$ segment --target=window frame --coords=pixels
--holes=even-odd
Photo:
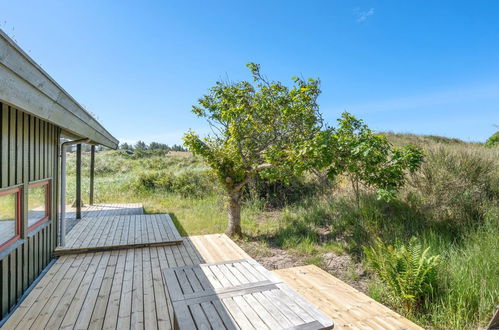
[[[22,216],[22,189],[19,185],[18,187],[13,187],[0,190],[0,197],[3,196],[12,194],[16,194],[16,211],[15,213],[16,233],[13,237],[6,241],[0,244],[0,251],[2,251],[17,241],[21,238]]]
[[[27,192],[27,211],[29,214],[29,189],[38,187],[45,186],[45,216],[37,221],[33,224],[28,227],[28,233],[36,229],[36,228],[50,219],[50,215],[51,195],[50,191],[51,185],[51,179],[45,179],[43,180],[37,181],[33,183],[28,184]]]

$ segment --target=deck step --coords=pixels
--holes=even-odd
[[[302,266],[272,271],[291,287],[321,311],[332,319],[335,324],[334,329],[362,329],[366,328],[373,329],[415,329],[420,330],[424,329],[419,326],[340,280],[325,271],[314,265]]]
[[[166,246],[171,245],[177,245],[182,243],[182,238],[169,215],[165,214],[153,214],[145,215],[130,215],[95,217],[86,217],[79,221],[66,237],[66,245],[63,247],[57,247],[54,252],[57,255],[63,255],[115,250],[144,247]]]

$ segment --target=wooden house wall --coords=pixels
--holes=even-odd
[[[1,158],[0,188],[4,188],[17,185],[22,185],[22,218],[21,239],[0,252],[0,319],[4,317],[50,261],[56,245],[57,233],[58,154],[60,133],[60,128],[21,111],[0,101],[0,142]],[[29,233],[27,229],[27,184],[44,179],[51,179],[50,192],[51,196],[50,219]]]

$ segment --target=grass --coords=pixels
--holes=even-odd
[[[491,211],[484,225],[467,234],[460,246],[448,249],[444,256],[447,263],[443,266],[441,282],[447,294],[440,297],[437,303],[430,307],[431,323],[436,324],[447,324],[455,328],[477,327],[486,324],[491,317],[491,306],[497,305],[499,294],[499,251],[498,246],[499,224],[498,214],[497,210]]]
[[[264,258],[272,257],[273,250],[293,254],[305,264],[315,264],[354,284],[367,282],[366,290],[368,294],[401,313],[406,312],[387,298],[386,288],[374,273],[358,271],[364,263],[363,247],[372,245],[377,238],[388,244],[399,245],[414,237],[433,254],[440,254],[442,261],[438,269],[438,293],[419,311],[407,316],[423,326],[439,329],[474,328],[486,326],[499,299],[499,253],[497,247],[499,232],[499,148],[489,148],[452,139],[388,133],[389,139],[396,145],[410,143],[423,146],[427,158],[420,171],[409,179],[398,199],[389,203],[377,200],[371,192],[365,191],[358,209],[347,186],[340,180],[329,186],[310,189],[319,184],[311,177],[298,178],[293,185],[259,183],[259,192],[249,194],[243,207],[242,224],[246,236],[239,244],[251,244],[252,256]],[[139,202],[144,204],[147,213],[170,213],[182,235],[194,235],[224,232],[227,220],[223,195],[204,163],[198,158],[186,153],[168,156],[163,152],[143,152],[132,155],[117,151],[99,153],[97,157],[96,202]],[[351,260],[340,274],[325,261],[329,254],[347,257]],[[68,200],[74,200],[74,158],[69,156]],[[83,180],[84,196],[88,196],[88,179]],[[84,173],[88,173],[88,155],[84,155]]]

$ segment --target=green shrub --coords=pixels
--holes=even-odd
[[[489,137],[485,143],[485,146],[488,147],[494,147],[499,146],[499,131],[498,131],[493,134],[493,135]]]
[[[142,172],[132,181],[131,186],[134,191],[142,191],[161,190],[172,193],[177,193],[184,197],[201,197],[209,191],[214,189],[212,183],[213,181],[208,171],[185,171],[177,174],[166,171],[151,171],[149,172]]]
[[[437,146],[426,150],[426,159],[419,172],[411,177],[409,191],[412,196],[412,201],[418,201],[417,207],[425,211],[425,214],[435,221],[449,220],[458,228],[479,224],[483,222],[485,212],[484,203],[499,198],[497,189],[499,184],[497,173],[497,159],[483,147]]]
[[[143,172],[145,173],[140,173],[131,183],[131,188],[136,191],[152,190],[156,188],[156,180],[158,179],[159,173],[157,172]]]
[[[439,256],[431,256],[429,253],[430,248],[423,249],[422,245],[417,242],[415,238],[412,238],[407,245],[403,244],[397,247],[385,245],[379,238],[372,247],[365,247],[364,251],[368,265],[377,275],[386,286],[388,290],[388,294],[393,302],[400,303],[406,313],[411,314],[422,309],[427,302],[431,299],[435,292],[437,281],[437,273],[436,268],[439,262]]]

